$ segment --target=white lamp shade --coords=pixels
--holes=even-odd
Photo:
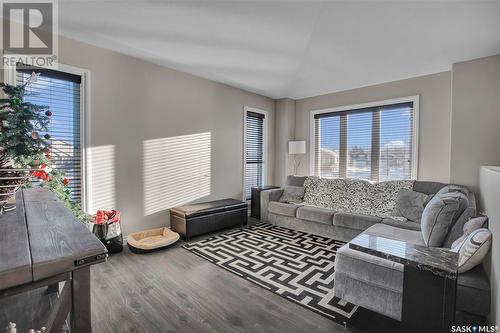
[[[306,141],[289,141],[288,144],[288,153],[291,154],[305,154],[306,152]]]

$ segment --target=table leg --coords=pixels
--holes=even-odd
[[[73,271],[72,276],[72,292],[73,296],[72,303],[72,312],[71,316],[72,320],[73,333],[92,333],[91,320],[91,306],[90,283],[90,266],[86,266]]]
[[[438,275],[426,270],[420,270],[411,266],[405,266],[404,271],[403,294],[402,315],[401,332],[444,332],[449,333],[454,322],[456,289],[456,279],[451,279]]]

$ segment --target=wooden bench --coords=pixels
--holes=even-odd
[[[236,199],[223,199],[209,202],[186,205],[177,207],[170,209],[170,216],[171,230],[178,232],[187,242],[193,236],[201,235],[207,233],[231,227],[240,226],[245,226],[247,223],[248,210],[247,203]]]
[[[41,188],[19,190],[16,195],[16,210],[0,215],[0,300],[15,300],[7,303],[7,307],[22,308],[21,303],[30,301],[30,293],[41,288],[46,288],[45,294],[51,294],[50,302],[50,309],[48,317],[36,327],[28,327],[36,329],[46,326],[46,333],[59,332],[71,312],[70,331],[76,333],[91,332],[90,291],[90,265],[106,261],[107,251],[103,244],[81,223],[72,214],[49,190]],[[15,317],[30,321],[29,324],[17,322],[19,330],[23,324],[30,325],[33,321],[25,317],[33,313],[18,313],[14,311]],[[15,321],[15,318],[1,318],[10,321]]]

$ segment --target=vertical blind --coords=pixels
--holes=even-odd
[[[365,179],[377,181],[404,179],[411,179],[412,175],[413,137],[413,125],[414,117],[413,102],[403,103],[345,111],[314,114],[314,147],[314,174],[323,177],[344,177]]]
[[[81,201],[81,148],[80,100],[80,93],[81,77],[77,75],[52,70],[37,68],[26,68],[18,67],[16,81],[21,84],[25,83],[30,77],[33,71],[40,74],[37,81],[27,85],[25,100],[35,104],[48,106],[52,114],[46,133],[45,131],[38,134],[42,136],[46,134],[50,135],[49,143],[51,148],[52,157],[52,161],[55,167],[63,172],[70,182],[68,186],[71,192],[72,199],[77,202]]]
[[[246,154],[245,177],[245,194],[247,199],[250,199],[251,195],[251,188],[261,186],[263,185],[264,152],[264,116],[263,114],[247,111],[246,118],[246,125],[245,142]]]

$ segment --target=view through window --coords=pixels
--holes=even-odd
[[[395,104],[343,111],[318,113],[314,115],[314,174],[323,177],[344,177],[366,179],[376,181],[411,179],[413,174],[413,156],[414,144],[413,140],[414,116],[413,102]]]

